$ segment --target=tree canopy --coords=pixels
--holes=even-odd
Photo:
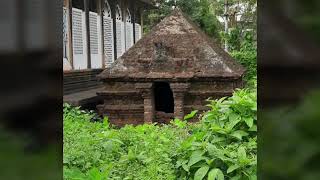
[[[256,13],[256,0],[227,0],[229,1],[221,0],[154,0],[158,7],[145,13],[144,23],[145,27],[145,32],[148,32],[155,25],[161,21],[164,17],[170,13],[174,6],[178,7],[185,13],[205,32],[210,36],[218,39],[221,43],[227,40],[231,50],[239,50],[244,47],[248,47],[248,41],[252,41],[253,48],[256,44],[256,22],[257,18]],[[228,33],[224,33],[225,4],[227,1],[228,7],[227,15],[228,19],[229,29]]]

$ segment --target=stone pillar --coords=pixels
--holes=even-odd
[[[178,118],[182,120],[184,117],[184,99],[185,95],[188,90],[190,86],[190,84],[188,83],[171,83],[170,86],[173,92],[174,102],[174,114],[175,118]]]
[[[153,88],[153,84],[151,83],[140,83],[136,84],[136,89],[140,91],[139,92],[144,100],[144,122],[147,123],[153,123],[154,115],[154,105]]]

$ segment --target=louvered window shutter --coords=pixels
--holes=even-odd
[[[98,32],[101,32],[99,28],[99,17],[97,13],[95,12],[89,12],[90,31],[90,45],[91,61],[91,65],[93,69],[96,68],[102,68],[101,54],[99,50],[100,50],[101,46],[100,39],[100,33]]]
[[[86,54],[84,46],[86,44],[85,29],[85,17],[84,13],[81,9],[73,8],[72,9],[72,29],[73,49],[73,57],[74,69],[86,69],[87,67]]]
[[[104,25],[104,46],[105,62],[105,66],[108,67],[114,62],[114,47],[113,38],[114,40],[113,31],[113,21],[111,17],[111,14],[110,7],[107,3],[105,6],[103,21]]]
[[[128,50],[133,44],[133,30],[132,19],[131,14],[129,10],[127,10],[127,14],[126,27],[126,50]]]

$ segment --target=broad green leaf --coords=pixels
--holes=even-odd
[[[238,165],[233,165],[231,166],[227,169],[227,172],[228,174],[241,167]]]
[[[208,152],[210,156],[215,156],[216,152],[216,148],[217,150],[216,146],[210,143],[208,143],[207,148]]]
[[[238,154],[241,159],[246,159],[246,151],[244,147],[240,147],[239,149],[238,147]]]
[[[212,169],[208,174],[208,180],[224,180],[224,176],[222,171],[220,169],[216,168],[214,169]]]
[[[208,160],[210,159],[205,157],[204,156],[203,161],[198,161],[200,162],[196,163],[189,168],[191,169],[197,169],[202,167],[208,165],[207,163],[207,159]]]
[[[189,172],[190,169],[188,165],[184,164],[183,163],[182,167],[185,171]]]
[[[242,140],[242,137],[246,136],[249,134],[247,132],[240,130],[238,130],[236,131],[232,133],[231,132],[231,136],[232,136],[240,140]]]
[[[64,170],[64,177],[65,179],[78,180],[85,180],[86,178],[85,174],[83,174],[80,170],[75,168],[74,169],[70,169],[66,168]]]
[[[249,178],[249,180],[257,180],[257,176],[254,174],[255,175],[251,175]]]
[[[87,174],[88,174],[88,179],[91,180],[102,180],[102,175],[98,169],[96,168],[91,169]]]
[[[233,120],[228,123],[226,127],[230,132],[234,127],[235,126],[240,122],[240,118],[237,118]]]
[[[207,164],[210,165],[214,162],[214,159],[211,159],[207,158],[206,161]]]
[[[206,175],[209,170],[209,166],[205,166],[200,168],[195,172],[194,179],[195,180],[202,180]]]
[[[215,132],[222,134],[227,134],[227,132],[225,131],[228,131],[215,124],[212,124],[210,129]]]
[[[194,117],[198,111],[199,110],[195,110],[193,111],[189,114],[184,117],[184,120],[188,120]]]
[[[209,121],[213,120],[216,116],[216,114],[210,111],[211,112],[206,113],[202,118],[202,121],[207,121],[205,120]]]
[[[233,113],[229,114],[229,121],[233,122],[231,121],[237,121],[239,117],[237,114]]]
[[[188,163],[189,168],[190,167],[196,163],[204,159],[203,155],[202,157],[203,152],[201,151],[194,151],[192,154]]]
[[[243,118],[248,127],[251,128],[253,125],[254,119],[251,117],[246,117],[244,118]]]
[[[227,139],[224,137],[216,137],[210,142],[213,144],[219,142],[224,141]]]
[[[247,131],[257,132],[257,127],[258,126],[254,125]]]
[[[237,175],[235,176],[230,178],[230,180],[240,180],[241,179],[241,175]]]

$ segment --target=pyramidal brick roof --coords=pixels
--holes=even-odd
[[[244,72],[244,68],[239,64],[227,53],[211,38],[204,33],[187,17],[179,9],[175,9],[171,14],[165,18],[157,25],[145,36],[141,39],[125,53],[119,58],[108,68],[97,77],[102,80],[113,79],[161,79],[184,79],[188,80],[206,78],[231,78],[236,79],[241,78]]]

